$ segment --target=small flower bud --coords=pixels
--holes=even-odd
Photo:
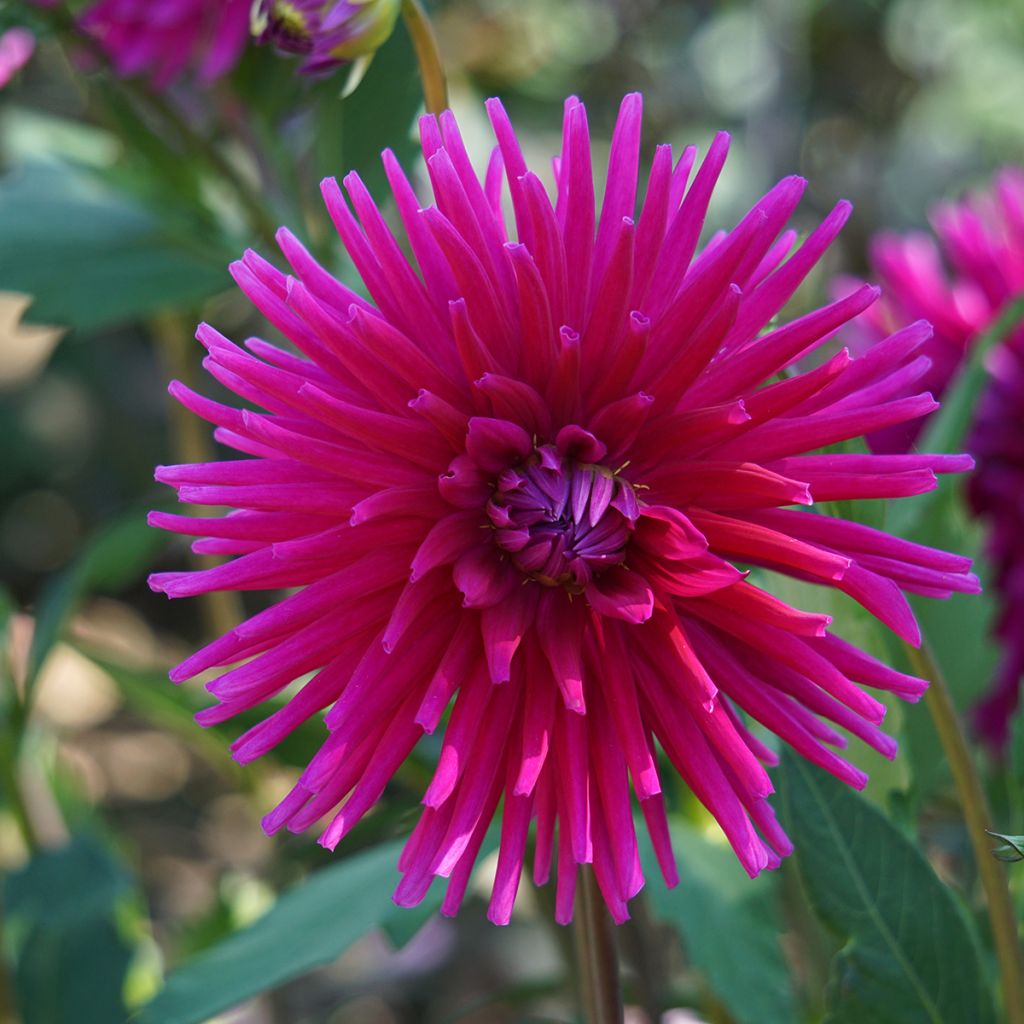
[[[300,0],[255,0],[252,13],[252,31],[260,42],[269,42],[284,52],[302,54],[305,58],[301,70],[308,73],[316,73],[372,55],[390,36],[398,16],[401,0]]]

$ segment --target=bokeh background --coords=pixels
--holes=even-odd
[[[41,50],[0,100],[0,551],[8,679],[36,675],[37,702],[24,735],[20,769],[37,839],[54,854],[26,875],[27,850],[10,800],[0,811],[0,868],[6,873],[7,959],[0,1020],[21,1000],[27,1021],[115,1024],[153,995],[167,972],[261,916],[281,891],[330,859],[309,836],[268,839],[258,822],[289,785],[319,737],[301,732],[265,761],[240,771],[226,753],[237,724],[202,733],[192,722],[203,692],[166,683],[166,668],[239,611],[234,599],[169,603],[144,585],[148,570],[185,566],[185,548],[144,527],[144,512],[170,500],[152,481],[152,466],[202,457],[211,443],[200,426],[178,422],[165,391],[169,378],[197,379],[201,350],[190,334],[201,317],[235,338],[267,331],[232,287],[225,266],[249,243],[269,254],[266,242],[250,236],[235,196],[204,169],[204,155],[100,68],[82,66],[42,26]],[[733,133],[733,151],[711,212],[715,224],[729,224],[780,176],[797,172],[811,181],[797,224],[805,229],[845,196],[856,213],[803,301],[823,296],[830,272],[865,273],[867,240],[881,227],[922,227],[930,204],[987,179],[998,166],[1024,161],[1024,2],[1020,0],[736,0],[440,0],[431,7],[450,79],[453,105],[478,155],[487,149],[481,99],[500,94],[538,168],[557,150],[562,99],[572,91],[585,99],[597,148],[605,148],[622,93],[644,91],[648,156],[657,142],[705,145],[719,128]],[[632,1020],[733,1022],[819,1020],[835,938],[810,918],[791,870],[748,884],[683,792],[676,794],[690,891],[669,897],[655,881],[620,936]],[[479,898],[453,923],[418,911],[385,916],[336,959],[225,1014],[235,1024],[375,1024],[576,1020],[568,933],[549,924],[548,895],[526,892],[510,929],[487,925]],[[231,128],[223,154],[267,203],[271,222],[288,222],[347,275],[314,194],[319,176],[358,166],[379,191],[372,153],[389,143],[411,160],[411,123],[419,101],[408,42],[399,30],[352,98],[339,101],[339,81],[305,82],[268,49],[248,53],[234,77],[200,98],[184,89],[174,99],[206,145],[220,146],[219,125]],[[975,880],[959,814],[919,707],[897,720],[912,753],[892,766],[862,754],[874,775],[867,796],[919,842],[939,876],[953,885],[971,914]],[[431,752],[401,771],[384,806],[353,834],[345,856],[407,830]],[[984,686],[992,655],[980,611],[950,613],[960,659],[950,681],[964,704]],[[1021,832],[1021,798],[1013,766],[988,765],[991,796],[1007,832]],[[716,975],[746,940],[771,944],[738,996]],[[0,13],[6,24],[38,14],[11,2]],[[299,926],[280,932],[282,947],[307,941]],[[963,546],[973,543],[967,523],[954,519]]]

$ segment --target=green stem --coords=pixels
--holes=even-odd
[[[26,849],[32,854],[40,848],[39,838],[24,798],[19,771],[19,742],[9,734],[0,739],[0,778],[11,811]]]
[[[257,189],[253,188],[212,142],[196,130],[166,98],[150,89],[141,78],[118,78],[117,82],[124,93],[177,136],[180,143],[226,183],[235,195],[246,216],[253,234],[270,247],[276,247],[276,227],[261,203]],[[55,32],[74,48],[84,49],[94,57],[102,68],[109,65],[108,56],[101,46],[88,33],[81,31],[71,14],[59,6],[51,8],[40,8],[38,13],[49,20]]]
[[[437,39],[428,16],[419,0],[402,0],[402,15],[413,42],[417,57],[423,89],[425,106],[428,113],[438,115],[448,107],[447,81]]]
[[[617,956],[610,918],[606,909],[592,867],[582,864],[579,879],[574,917],[574,925],[577,968],[586,1024],[622,1024],[623,1016]]]
[[[153,92],[135,80],[129,80],[124,83],[141,102],[148,104],[152,111],[176,132],[183,145],[219,175],[232,190],[246,214],[251,230],[264,244],[276,249],[276,228],[254,189],[211,141],[195,129],[165,97]]]
[[[1015,915],[1004,866],[992,856],[986,830],[992,827],[992,815],[946,682],[936,661],[926,645],[918,649],[907,646],[908,657],[916,673],[930,681],[925,700],[950,768],[960,801],[986,901],[990,925],[1001,977],[1007,1024],[1024,1024],[1024,971]]]

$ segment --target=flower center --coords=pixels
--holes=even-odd
[[[552,445],[539,446],[525,462],[498,475],[487,509],[498,546],[510,554],[513,564],[531,579],[549,587],[560,586],[578,594],[602,571],[625,562],[627,544],[640,511],[633,485],[603,465],[580,462],[562,454]]]

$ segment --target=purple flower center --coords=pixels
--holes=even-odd
[[[602,571],[625,562],[627,546],[640,509],[632,484],[603,465],[580,462],[559,453],[553,445],[539,446],[525,462],[498,475],[487,509],[498,546],[511,555],[513,564],[529,578],[548,586],[563,586],[571,592],[580,592]]]

